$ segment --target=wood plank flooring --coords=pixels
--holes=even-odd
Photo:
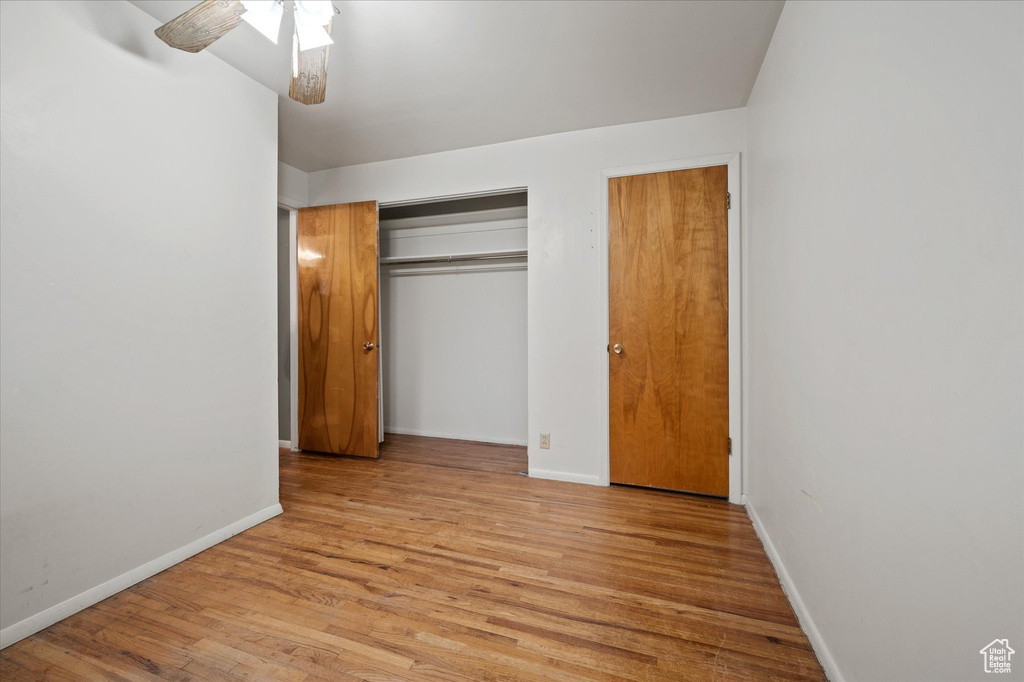
[[[429,464],[453,468],[474,470],[483,472],[517,474],[526,473],[528,466],[526,447],[438,438],[429,438],[388,433],[386,437],[386,442],[381,449],[381,457],[390,461],[400,461],[419,464]]]
[[[560,680],[820,680],[824,678],[743,509],[720,501],[634,488],[604,488],[532,479],[516,474],[525,467],[525,449],[390,435],[379,460],[281,452],[281,497],[285,513],[208,550],[0,652],[0,678],[7,680],[373,680]]]

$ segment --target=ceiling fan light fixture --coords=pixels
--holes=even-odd
[[[242,16],[243,19],[275,44],[278,43],[284,8],[282,3],[277,0],[240,0],[246,11]]]
[[[325,101],[326,81],[332,40],[330,36],[333,17],[341,12],[328,0],[288,0],[287,5],[285,0],[203,0],[198,4],[155,30],[156,36],[173,48],[195,53],[201,51],[244,21],[248,23],[273,42],[278,43],[284,10],[294,11],[294,26],[291,50],[291,76],[288,93],[291,99],[306,105],[320,104]]]

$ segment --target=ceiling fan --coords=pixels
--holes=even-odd
[[[284,10],[294,11],[295,23],[292,46],[292,69],[289,90],[289,98],[308,105],[321,103],[325,100],[326,80],[330,46],[333,42],[330,36],[332,17],[339,12],[329,0],[295,0],[287,4],[282,0],[205,0],[157,29],[155,35],[172,47],[194,53],[201,51],[244,21],[277,44]]]

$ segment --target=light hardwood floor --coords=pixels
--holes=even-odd
[[[286,512],[0,652],[0,677],[4,680],[384,680],[820,680],[825,679],[743,509],[720,501],[634,488],[603,488],[526,478],[525,448],[389,435],[380,460],[281,452],[281,499]]]

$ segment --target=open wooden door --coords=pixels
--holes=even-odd
[[[297,239],[297,273],[299,306],[298,447],[305,450],[370,457],[378,457],[379,391],[379,312],[377,203],[372,201],[307,208],[298,210]]]
[[[727,165],[705,168],[613,178],[609,179],[609,280],[610,482],[728,496],[729,450],[729,413]]]

